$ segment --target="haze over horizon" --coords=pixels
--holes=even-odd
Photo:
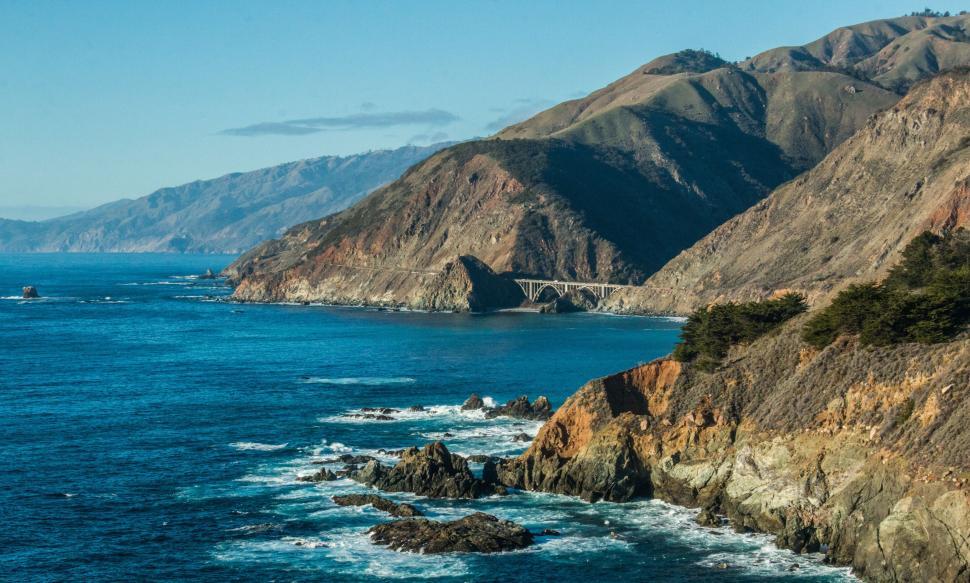
[[[422,5],[288,2],[283,8],[252,2],[233,4],[231,12],[213,2],[175,7],[103,2],[75,6],[42,2],[9,4],[0,11],[1,60],[5,73],[0,101],[4,122],[0,138],[0,210],[11,215],[12,208],[89,207],[121,198],[141,196],[161,187],[305,158],[484,136],[556,103],[583,95],[656,57],[685,48],[706,48],[734,61],[772,47],[804,43],[845,24],[904,14],[923,8],[908,2],[857,2],[849,6],[832,1],[778,5],[762,0],[727,7],[713,1],[636,3],[614,2],[594,13],[576,3],[535,2],[525,7],[501,1],[470,6],[428,1]],[[956,2],[931,8],[957,12]]]

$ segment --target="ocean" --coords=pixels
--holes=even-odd
[[[365,530],[389,517],[373,508],[337,507],[329,496],[366,490],[349,480],[310,485],[295,479],[320,467],[311,462],[341,453],[370,454],[442,439],[454,453],[516,455],[528,445],[512,439],[520,433],[535,434],[540,424],[506,419],[486,420],[477,412],[460,412],[459,405],[473,392],[501,403],[522,394],[548,396],[556,408],[585,381],[666,355],[676,341],[680,322],[670,319],[581,314],[500,313],[484,315],[432,314],[318,306],[232,304],[223,300],[231,291],[220,282],[195,277],[209,268],[218,271],[233,258],[218,256],[65,254],[0,254],[0,444],[4,468],[0,475],[0,578],[7,580],[207,580],[364,581],[429,578],[445,581],[833,581],[853,579],[846,569],[823,565],[820,555],[799,556],[772,546],[770,537],[695,526],[694,511],[655,501],[589,504],[570,497],[528,493],[457,502],[390,493],[387,498],[414,503],[431,518],[454,518],[479,510],[518,522],[533,530],[556,529],[562,536],[541,537],[528,550],[492,555],[419,555],[396,552],[371,544]],[[394,413],[390,422],[347,417],[363,407],[405,408],[421,404],[426,411]],[[35,285],[43,298],[27,301],[19,298],[22,286]]]

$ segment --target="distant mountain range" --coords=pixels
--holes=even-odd
[[[843,27],[805,46],[772,49],[739,63],[728,63],[705,51],[688,50],[656,59],[587,97],[562,103],[490,138],[449,147],[409,170],[405,175],[341,213],[294,227],[278,240],[259,245],[228,269],[239,299],[262,301],[290,300],[425,306],[439,273],[460,256],[475,256],[496,272],[554,279],[639,283],[731,217],[757,204],[776,188],[815,165],[867,124],[874,113],[892,107],[913,84],[951,68],[970,64],[970,15],[947,17],[910,16]]]
[[[378,187],[397,178],[409,167],[449,144],[443,143],[424,147],[410,146],[343,157],[328,156],[284,164],[249,172],[229,174],[212,180],[202,180],[160,190],[141,198],[120,200],[89,210],[44,221],[0,220],[0,252],[156,252],[239,253],[266,239],[276,237],[295,224],[343,210]]]

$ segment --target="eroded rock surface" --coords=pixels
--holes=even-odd
[[[394,550],[431,554],[453,552],[466,552],[491,553],[515,550],[529,547],[533,542],[533,535],[526,529],[512,522],[499,519],[493,516],[479,512],[454,521],[442,522],[420,519],[399,520],[375,526],[369,530],[374,543],[384,545]]]

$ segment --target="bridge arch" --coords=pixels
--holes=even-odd
[[[537,302],[545,290],[550,289],[556,293],[557,298],[565,295],[565,291],[557,282],[545,282],[544,284],[538,285],[536,290],[529,299],[534,303]]]

